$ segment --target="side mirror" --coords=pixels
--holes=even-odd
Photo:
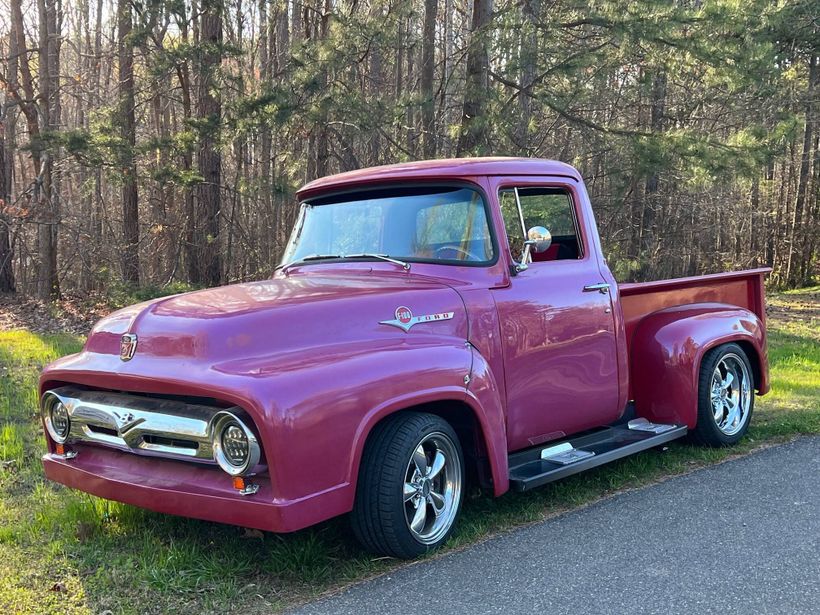
[[[550,247],[552,240],[551,233],[546,227],[540,226],[534,226],[529,229],[527,233],[527,239],[524,243],[524,249],[521,258],[521,262],[515,266],[516,272],[522,271],[526,269],[531,261],[531,253],[543,253]]]
[[[542,253],[549,249],[552,241],[551,233],[546,227],[540,226],[533,226],[528,231],[528,239],[526,243],[530,245],[532,253]]]

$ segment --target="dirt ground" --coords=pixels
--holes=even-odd
[[[11,294],[0,294],[0,330],[23,329],[38,333],[48,333],[67,332],[79,335],[87,335],[95,322],[113,310],[103,298],[68,296],[52,304],[45,303],[32,298]]]
[[[767,316],[785,322],[799,321],[806,322],[820,317],[820,286],[809,289],[804,289],[798,292],[787,292],[781,295],[767,293]]]

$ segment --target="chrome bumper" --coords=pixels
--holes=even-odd
[[[44,395],[42,407],[46,407],[47,396],[54,396],[66,406],[70,420],[70,428],[66,442],[85,442],[99,444],[137,453],[215,463],[211,434],[215,416],[222,412],[220,408],[177,401],[101,391],[85,390],[71,385],[47,391]],[[231,412],[240,411],[232,407]]]

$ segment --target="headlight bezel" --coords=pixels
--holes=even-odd
[[[214,459],[221,469],[231,476],[248,476],[259,462],[261,451],[257,438],[253,432],[241,418],[232,412],[226,410],[218,413],[213,417],[211,425],[211,441]],[[248,453],[244,463],[237,465],[225,449],[224,438],[227,431],[233,427],[238,428],[246,439]]]
[[[43,418],[48,434],[55,443],[60,444],[66,443],[71,433],[71,415],[69,409],[59,397],[50,391],[44,394],[41,404]],[[65,430],[63,434],[55,425],[54,410],[58,407],[62,409],[65,414]]]

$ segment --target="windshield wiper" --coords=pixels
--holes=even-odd
[[[292,266],[305,262],[321,260],[359,258],[375,258],[401,266],[405,271],[409,271],[411,267],[409,263],[393,258],[387,255],[372,253],[358,253],[356,254],[317,254],[309,255],[295,261],[293,261],[281,267],[282,271],[285,272]]]
[[[409,263],[396,259],[384,254],[368,253],[360,253],[358,254],[351,254],[343,255],[339,258],[375,258],[401,266],[404,270],[409,271],[411,267]]]
[[[286,271],[291,267],[297,265],[301,263],[315,260],[330,259],[335,259],[340,258],[340,255],[332,255],[312,254],[299,259],[293,260],[274,269],[277,270],[282,270],[284,274],[288,272]]]

